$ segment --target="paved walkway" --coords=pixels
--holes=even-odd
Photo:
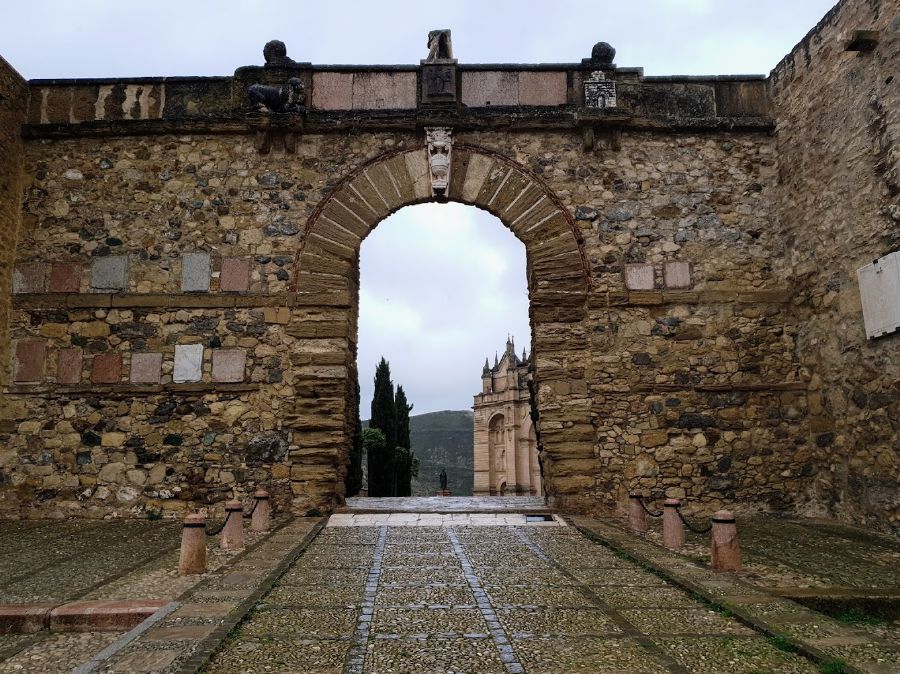
[[[485,513],[500,512],[519,513],[537,511],[548,512],[544,497],[523,496],[461,497],[435,497],[352,497],[346,499],[346,507],[341,511],[352,512],[430,513]]]
[[[212,674],[255,672],[308,672],[318,674],[467,672],[473,674],[526,672],[531,673],[705,674],[816,673],[818,668],[802,657],[778,649],[764,637],[583,536],[575,528],[554,523],[549,526],[327,526],[203,670]]]

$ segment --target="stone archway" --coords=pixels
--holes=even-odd
[[[481,208],[496,216],[525,245],[532,344],[541,421],[537,430],[543,450],[545,493],[556,503],[580,492],[594,479],[583,472],[583,461],[592,459],[594,438],[585,381],[589,362],[585,320],[590,277],[581,231],[557,195],[540,178],[524,166],[494,152],[474,146],[454,144],[448,186],[439,199],[432,195],[432,180],[426,145],[387,153],[373,159],[344,177],[308,218],[301,240],[293,286],[300,306],[310,307],[307,317],[312,325],[299,331],[310,338],[302,348],[331,350],[335,357],[327,371],[312,372],[295,416],[296,429],[326,431],[327,456],[333,461],[336,494],[341,494],[348,441],[357,411],[355,395],[360,246],[381,220],[405,206],[433,201],[453,201]],[[344,354],[334,352],[334,344],[315,344],[315,340],[344,340]],[[310,452],[316,455],[316,441],[309,438]]]

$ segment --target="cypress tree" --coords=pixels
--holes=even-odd
[[[398,385],[395,400],[395,405],[397,425],[397,446],[395,452],[396,496],[411,496],[412,463],[413,457],[411,450],[409,413],[414,407],[408,403],[403,387]]]
[[[380,491],[379,471],[385,460],[387,455],[385,440],[383,432],[379,429],[367,428],[361,433],[362,443],[367,456],[369,481],[368,490],[369,496],[385,496],[386,494]]]
[[[374,381],[374,394],[371,406],[370,428],[380,430],[385,436],[385,449],[381,457],[377,451],[375,457],[369,455],[369,496],[391,496],[395,494],[395,484],[394,449],[397,445],[397,424],[393,384],[390,378],[390,370],[388,362],[382,357],[376,369]]]

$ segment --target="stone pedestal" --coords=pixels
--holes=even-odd
[[[243,515],[243,507],[240,501],[233,500],[226,503],[225,510],[225,514],[227,519],[222,532],[220,544],[221,549],[226,550],[239,550],[244,548]]]
[[[738,571],[741,567],[741,555],[737,539],[736,522],[734,516],[730,511],[720,510],[713,514],[711,534],[711,562],[712,568],[722,571]]]
[[[207,554],[205,524],[205,517],[200,514],[190,514],[185,517],[183,525],[179,564],[179,574],[183,575],[204,574],[207,569]]]
[[[255,532],[264,532],[269,530],[271,521],[271,502],[269,493],[264,490],[257,490],[254,495],[256,502],[251,518],[251,530]]]
[[[634,533],[642,533],[647,530],[646,517],[645,512],[642,506],[640,495],[631,495],[629,501],[629,526]]]
[[[664,504],[663,519],[663,545],[668,548],[673,550],[677,550],[683,547],[685,540],[684,527],[678,515],[677,509],[681,502],[677,499],[667,499]]]
[[[435,493],[436,496],[448,497],[452,495],[452,492],[448,490],[437,490]]]

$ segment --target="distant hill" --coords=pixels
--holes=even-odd
[[[469,411],[440,411],[412,416],[410,420],[410,437],[413,450],[420,461],[419,478],[413,481],[412,490],[413,495],[432,495],[439,487],[439,475],[442,468],[446,469],[448,476],[448,489],[455,495],[472,495],[473,481],[473,413]]]
[[[448,489],[455,495],[465,496],[472,494],[473,482],[473,412],[465,410],[459,411],[442,411],[410,416],[410,436],[413,451],[420,460],[419,478],[412,481],[412,496],[432,495],[439,487],[439,474],[443,467],[448,473]],[[368,421],[364,421],[363,426],[368,428]]]

